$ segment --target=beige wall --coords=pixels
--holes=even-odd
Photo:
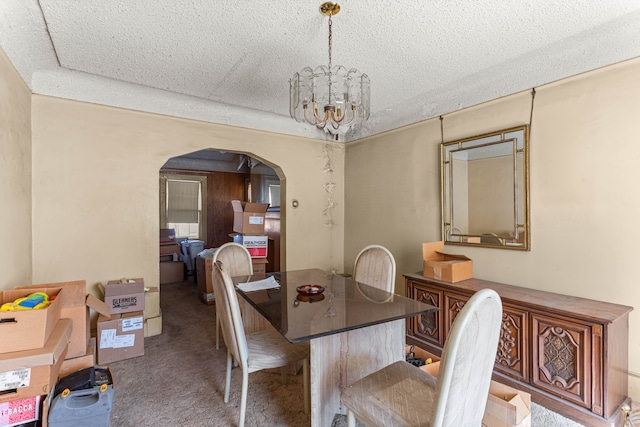
[[[640,58],[539,88],[536,94],[531,139],[531,252],[479,248],[445,247],[448,252],[465,254],[474,260],[474,277],[522,286],[617,303],[636,307],[630,317],[630,395],[640,401],[640,294],[638,278],[640,198],[638,194],[640,155]],[[421,242],[440,240],[439,144],[440,140],[439,120],[434,119],[347,145],[346,154],[345,265],[350,266],[359,248],[371,243],[386,245],[393,253],[398,263],[397,290],[403,293],[402,273],[421,270]],[[529,123],[531,95],[526,92],[447,115],[444,119],[444,139],[448,141]]]
[[[150,286],[158,285],[159,169],[171,157],[207,148],[251,153],[282,170],[286,192],[284,207],[286,218],[286,268],[291,269],[314,267],[342,270],[343,250],[343,217],[341,209],[334,213],[335,227],[324,227],[325,192],[322,186],[325,180],[323,152],[324,143],[302,138],[212,124],[34,95],[33,100],[33,224],[34,246],[33,277],[35,282],[86,279],[90,290],[97,282],[124,277],[143,277]],[[337,145],[333,178],[338,183],[334,196],[342,206],[344,196],[342,147]],[[290,207],[293,198],[300,200],[297,210]]]
[[[32,211],[31,190],[31,92],[2,50],[0,50],[0,223],[2,227],[0,242],[0,289],[7,289],[19,285],[29,284],[32,280],[32,246],[31,215]]]

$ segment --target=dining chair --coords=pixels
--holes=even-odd
[[[253,274],[253,267],[250,253],[248,251],[243,245],[236,243],[230,242],[222,245],[218,248],[214,254],[212,261],[214,265],[218,261],[222,262],[225,269],[231,277],[238,276],[249,276]],[[216,308],[216,349],[220,349],[220,322],[218,313]],[[212,282],[216,280],[216,278],[212,276]]]
[[[233,361],[237,361],[242,372],[242,389],[240,409],[239,427],[244,427],[248,388],[248,374],[257,371],[273,368],[281,368],[295,362],[303,360],[304,406],[305,413],[310,413],[309,357],[310,349],[308,341],[293,344],[288,341],[273,328],[245,335],[236,292],[235,288],[229,275],[219,260],[213,267],[215,280],[213,282],[217,308],[220,313],[220,321],[222,328],[222,333],[227,349],[227,367],[225,387],[224,402],[229,403],[230,384]]]
[[[382,246],[378,245],[371,245],[366,247],[357,255],[354,266],[353,275],[354,280],[386,291],[390,293],[394,293],[395,287],[396,265],[394,257],[389,250]]]
[[[444,347],[437,378],[404,361],[398,361],[367,376],[344,389],[341,394],[341,400],[348,410],[347,421],[348,427],[355,427],[356,418],[371,427],[427,426],[431,427],[480,426],[486,405],[502,322],[502,306],[500,297],[494,290],[484,289],[475,293],[457,315]]]

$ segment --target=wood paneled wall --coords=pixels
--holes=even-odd
[[[206,248],[218,247],[227,242],[233,241],[229,234],[233,232],[233,211],[230,200],[245,200],[245,175],[240,173],[218,172],[208,172],[207,177],[207,233]]]

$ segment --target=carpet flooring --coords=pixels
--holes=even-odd
[[[114,402],[111,414],[111,427],[170,426],[238,426],[241,386],[241,372],[236,367],[232,374],[230,403],[223,403],[226,359],[226,349],[222,343],[219,350],[215,350],[215,306],[202,303],[198,298],[196,285],[192,282],[165,285],[161,286],[161,306],[163,318],[163,334],[145,339],[145,356],[113,363],[109,365],[114,378]],[[268,372],[250,373],[246,422],[247,426],[305,427],[310,425],[310,417],[303,412],[303,392],[302,375],[289,375],[287,384],[283,386],[279,369]],[[532,404],[532,427],[572,427],[580,425],[538,405]],[[333,425],[337,427],[346,425],[344,417],[337,416]]]

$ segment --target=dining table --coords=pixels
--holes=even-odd
[[[272,273],[267,277],[271,285],[251,286],[265,278],[265,274],[232,277],[237,293],[290,342],[310,341],[310,353],[311,427],[330,427],[336,416],[346,414],[346,408],[341,404],[340,395],[342,389],[362,378],[390,364],[405,358],[406,319],[436,311],[437,307],[357,282],[348,277],[319,269],[300,270]]]

